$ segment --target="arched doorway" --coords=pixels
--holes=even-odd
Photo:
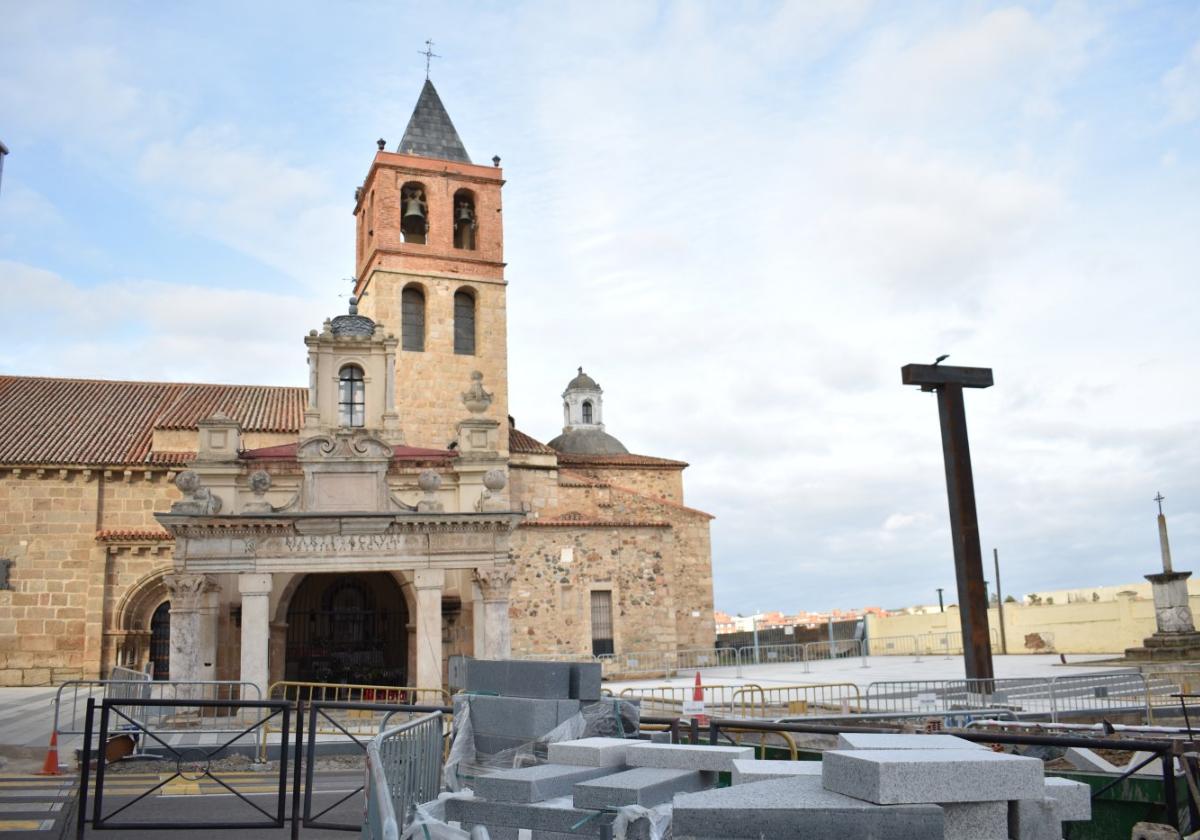
[[[313,574],[306,576],[294,593],[288,607],[285,658],[285,679],[327,683],[406,685],[407,657],[407,609],[402,591],[391,574],[375,572],[349,575]]]
[[[150,624],[151,634],[149,656],[154,680],[169,680],[170,639],[170,601],[165,601],[156,608],[152,616]]]

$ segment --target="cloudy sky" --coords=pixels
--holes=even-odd
[[[935,398],[900,385],[900,366],[950,353],[952,363],[994,367],[996,387],[967,395],[984,552],[1000,548],[1006,593],[1136,581],[1158,563],[1152,496],[1166,495],[1177,566],[1200,571],[1200,6],[1185,2],[1008,5],[797,0],[792,3],[400,3],[7,3],[0,12],[0,139],[10,147],[0,199],[0,373],[304,385],[303,333],[343,306],[353,259],[352,197],[381,137],[398,142],[423,80],[423,40],[436,40],[433,78],[474,160],[504,159],[511,406],[521,428],[545,441],[559,432],[559,392],[580,364],[605,387],[607,428],[637,452],[687,459],[687,502],[712,513],[717,607],[735,612],[927,603],[954,581]]]

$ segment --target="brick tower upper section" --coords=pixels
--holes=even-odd
[[[361,311],[401,338],[397,359],[396,408],[407,445],[443,448],[456,437],[457,423],[467,415],[461,397],[471,384],[471,371],[482,371],[484,387],[495,395],[486,415],[500,422],[502,451],[508,452],[506,306],[501,205],[502,171],[498,166],[472,165],[431,83],[427,81],[397,152],[378,151],[356,199],[356,277]]]

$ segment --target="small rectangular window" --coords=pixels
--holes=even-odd
[[[614,654],[612,604],[612,593],[608,591],[591,591],[591,611],[592,653],[596,656]]]

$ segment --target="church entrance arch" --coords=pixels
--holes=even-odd
[[[392,575],[380,572],[352,574],[307,574],[297,587],[288,605],[284,676],[286,680],[327,683],[389,685],[407,685],[408,655],[408,612],[403,592]]]

